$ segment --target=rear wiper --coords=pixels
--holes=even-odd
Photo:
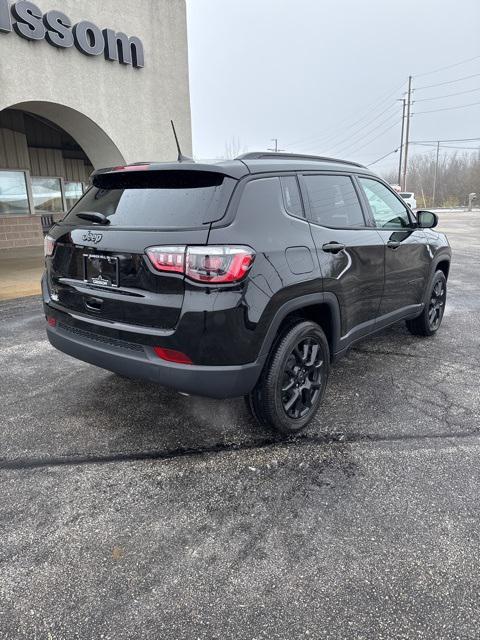
[[[86,220],[94,222],[102,225],[106,225],[110,224],[110,220],[103,214],[98,212],[81,212],[76,214],[77,217]]]

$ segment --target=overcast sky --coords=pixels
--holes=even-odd
[[[236,138],[246,150],[262,150],[272,146],[271,138],[278,137],[280,148],[291,151],[334,155],[369,163],[398,147],[400,137],[401,103],[396,101],[406,89],[408,75],[413,74],[414,98],[411,140],[424,140],[480,137],[480,0],[404,0],[400,3],[388,0],[187,0],[194,155],[198,158],[215,158],[224,155],[226,143]],[[396,153],[374,166],[379,171],[384,171],[397,163]],[[471,104],[479,103],[470,107],[426,113],[420,112]],[[471,78],[429,88],[423,87],[475,75]],[[457,65],[432,74],[428,72],[463,61]],[[474,144],[457,142],[457,146]],[[417,146],[416,151],[429,149]]]

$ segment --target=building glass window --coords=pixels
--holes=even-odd
[[[31,177],[33,200],[35,210],[45,212],[63,212],[63,202],[61,188],[61,182],[60,178],[55,178]]]
[[[64,185],[65,207],[68,212],[72,208],[84,193],[84,188],[82,182],[78,182],[66,181]]]
[[[27,186],[25,172],[21,171],[0,171],[0,215],[17,215],[21,214],[25,215],[30,213],[28,199]]]

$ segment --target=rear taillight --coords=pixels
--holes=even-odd
[[[234,246],[214,246],[210,247],[189,247],[187,250],[185,275],[193,280],[210,283],[227,283],[236,282],[242,279],[247,273],[253,262],[254,254],[253,250],[248,247]]]
[[[47,235],[46,235],[44,239],[44,253],[45,257],[48,257],[52,256],[55,248],[55,240],[51,237]]]
[[[49,316],[46,317],[46,318],[48,325],[52,327],[56,327],[57,322],[56,318]]]
[[[184,273],[185,265],[185,246],[163,246],[159,247],[152,247],[146,250],[146,252],[152,264],[158,271],[162,271]]]
[[[230,246],[197,246],[185,247],[179,246],[175,247],[161,246],[148,248],[146,252],[153,266],[159,271],[165,271],[182,273],[190,279],[195,281],[214,284],[225,283],[233,283],[242,280],[252,266],[255,254],[251,248],[246,246]]]

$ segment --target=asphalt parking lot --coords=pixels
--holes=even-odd
[[[414,338],[401,324],[359,345],[334,366],[324,406],[306,434],[284,442],[253,424],[240,400],[224,402],[182,396],[149,384],[122,379],[54,351],[46,341],[40,300],[35,297],[0,303],[0,639],[210,639],[435,639],[480,637],[480,212],[441,214],[441,228],[448,232],[454,253],[447,310],[442,328],[434,339]]]

